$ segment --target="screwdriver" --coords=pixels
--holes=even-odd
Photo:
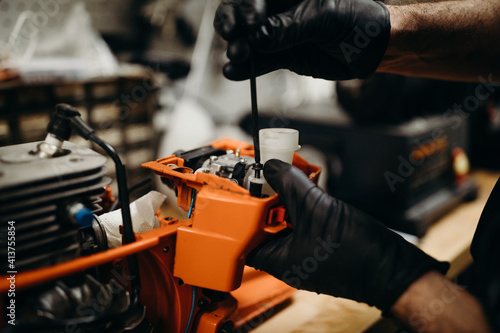
[[[255,61],[255,56],[253,51],[250,51],[249,63],[250,79],[251,106],[252,122],[252,126],[254,149],[255,164],[254,167],[255,173],[255,177],[250,183],[250,195],[257,197],[261,197],[262,191],[262,187],[264,182],[261,178],[261,172],[263,168],[260,157],[259,129],[258,127],[259,123],[258,118],[257,95],[256,84]]]

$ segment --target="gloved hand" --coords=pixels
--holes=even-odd
[[[215,28],[224,39],[228,40],[228,55],[230,62],[224,66],[223,72],[226,77],[233,80],[249,79],[249,69],[248,62],[250,49],[254,51],[256,75],[260,75],[282,68],[289,69],[299,74],[333,80],[364,78],[373,73],[379,65],[387,47],[390,33],[390,21],[388,9],[382,3],[371,0],[290,0],[286,1],[264,0],[223,0],[219,6],[214,21]]]
[[[435,260],[370,216],[355,208],[326,194],[308,179],[301,170],[278,160],[270,160],[265,164],[264,171],[265,178],[284,203],[289,216],[288,222],[292,224],[292,231],[288,234],[265,243],[253,250],[247,258],[247,264],[256,268],[267,272],[294,287],[345,298],[367,303],[387,312],[408,286],[426,272],[433,270],[445,273],[450,265]]]

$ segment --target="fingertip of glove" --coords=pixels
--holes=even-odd
[[[248,43],[245,39],[241,38],[238,38],[228,43],[227,54],[228,58],[234,63],[242,63],[249,59],[250,52],[250,47]]]
[[[238,8],[238,13],[243,20],[244,25],[247,27],[247,30],[252,30],[264,21],[266,17],[266,1],[260,0],[255,1],[242,1],[237,8]]]
[[[245,80],[249,78],[248,65],[243,68],[231,62],[227,62],[223,67],[223,75],[228,79],[234,81],[241,81]]]
[[[237,28],[235,23],[234,10],[232,7],[227,5],[228,4],[220,3],[222,4],[218,7],[214,17],[213,25],[215,29],[223,39],[228,40],[236,33],[235,30]]]
[[[271,159],[266,162],[264,166],[264,176],[266,177],[273,178],[275,175],[280,173],[282,169],[286,167],[291,165],[280,160],[276,159]]]
[[[269,184],[279,195],[283,195],[283,190],[284,182],[281,180],[289,174],[289,170],[294,167],[289,164],[277,159],[271,159],[265,163],[264,168],[264,176],[266,180]]]
[[[278,54],[273,56],[262,55],[257,53],[255,56],[255,68],[256,76],[260,76],[284,67],[281,66],[285,60],[279,61],[282,55]],[[249,79],[250,75],[249,69],[249,65],[248,61],[242,61],[240,62],[231,60],[223,68],[223,73],[225,77],[231,80],[236,81],[240,81]]]

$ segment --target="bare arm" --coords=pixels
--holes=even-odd
[[[413,283],[403,294],[392,307],[392,312],[401,320],[416,332],[435,332],[444,333],[451,332],[455,333],[470,332],[481,332],[485,333],[492,332],[483,313],[480,303],[470,294],[458,286],[449,281],[443,276],[436,272],[429,272]]]
[[[389,46],[377,71],[404,75],[463,81],[477,81],[478,76],[487,76],[492,74],[494,81],[500,82],[500,0],[457,0],[403,5],[392,5],[388,0],[387,5],[391,18],[391,33]]]

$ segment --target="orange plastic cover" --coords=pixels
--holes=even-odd
[[[227,179],[211,174],[200,173],[194,174],[192,170],[185,168],[183,159],[173,156],[142,164],[142,166],[154,170],[156,174],[174,181],[178,196],[178,206],[187,211],[190,205],[194,188],[197,193],[191,220],[188,225],[178,228],[174,269],[174,275],[189,284],[220,291],[232,291],[240,286],[246,256],[251,250],[265,239],[266,234],[278,232],[286,228],[286,221],[268,223],[270,209],[280,204],[277,195],[266,198],[253,198],[247,190]],[[252,146],[243,142],[226,139],[211,143],[212,147],[228,150],[235,150],[239,147],[241,156],[253,156]],[[321,168],[309,164],[296,153],[292,163],[305,172],[313,181],[317,181]]]

